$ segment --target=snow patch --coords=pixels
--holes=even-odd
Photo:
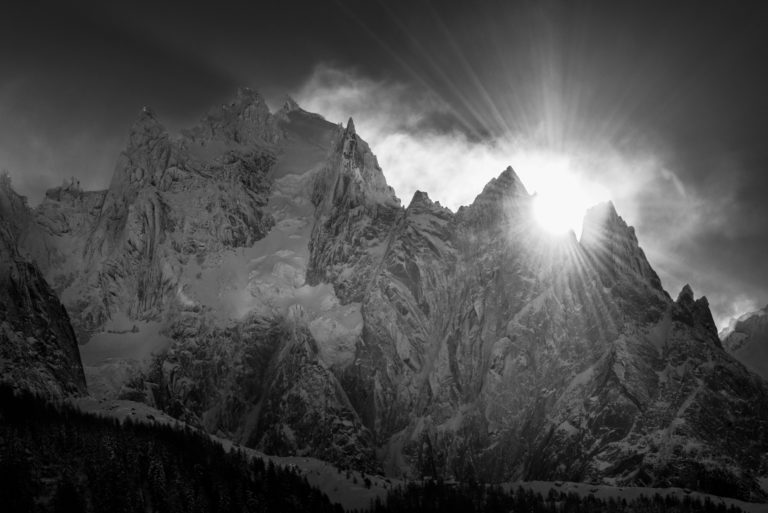
[[[722,504],[727,508],[732,505],[742,509],[745,513],[768,513],[768,504],[747,502],[736,499],[719,497],[717,496],[675,487],[665,488],[635,487],[621,487],[606,485],[596,485],[583,483],[565,482],[529,481],[531,482],[511,482],[502,487],[507,491],[513,491],[520,487],[539,493],[546,497],[550,490],[557,492],[570,493],[575,493],[581,497],[593,496],[597,498],[606,500],[612,498],[618,500],[624,499],[628,501],[642,497],[652,497],[658,494],[663,497],[675,497],[682,499],[687,496],[704,502],[707,498],[715,505]]]

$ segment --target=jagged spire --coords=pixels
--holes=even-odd
[[[156,115],[154,111],[151,107],[145,105],[141,109],[138,116],[134,122],[133,126],[142,125],[150,125],[158,123]]]
[[[434,204],[426,192],[421,191],[417,190],[414,194],[410,203],[407,208],[409,210],[418,210],[432,207]]]
[[[594,206],[587,211],[584,218],[581,238],[579,240],[580,245],[597,258],[600,267],[607,267],[616,273],[624,273],[628,271],[643,278],[649,284],[658,291],[663,291],[660,280],[648,261],[643,251],[640,247],[633,227],[629,226],[618,214],[614,205],[610,200]]]
[[[427,193],[423,191],[417,190],[414,194],[411,201],[410,205],[423,203],[427,204],[431,204],[432,202],[429,197]]]
[[[675,303],[676,307],[672,317],[677,320],[685,323],[695,328],[701,328],[709,334],[714,345],[722,348],[716,325],[712,316],[707,298],[703,296],[696,300],[692,289],[689,284],[683,286]]]
[[[678,296],[677,301],[678,303],[685,302],[694,302],[694,293],[692,289],[689,284],[686,284],[681,290]]]
[[[498,177],[492,179],[488,182],[472,204],[473,206],[496,201],[502,198],[510,196],[515,196],[528,195],[527,191],[516,173],[512,167],[508,166]]]
[[[345,131],[345,137],[356,135],[356,132],[354,122],[352,117],[350,117],[346,126]]]
[[[598,244],[610,234],[627,232],[630,238],[634,238],[634,229],[628,226],[618,214],[612,201],[609,200],[595,205],[588,209],[584,216],[581,239],[582,245],[587,246]]]
[[[485,186],[482,191],[469,206],[461,206],[456,214],[467,223],[487,226],[496,226],[503,220],[518,217],[517,211],[529,196],[525,187],[512,167],[508,166],[499,176],[490,180]]]

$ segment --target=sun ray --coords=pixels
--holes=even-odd
[[[577,275],[581,279],[585,296],[585,303],[588,307],[592,307],[595,314],[592,318],[597,318],[601,321],[598,325],[598,331],[603,332],[606,331],[602,327],[605,322],[611,331],[617,331],[617,324],[611,312],[611,309],[605,299],[605,293],[601,287],[589,287],[587,281],[587,276],[590,272],[594,275],[597,271],[591,261],[586,258],[583,246],[569,248],[573,259],[577,266],[578,270]],[[589,290],[594,290],[594,294],[589,294]],[[595,305],[595,301],[599,302],[599,305]],[[602,337],[606,335],[601,332]]]

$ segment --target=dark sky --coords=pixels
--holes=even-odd
[[[629,219],[672,295],[686,282],[709,297],[719,321],[741,310],[768,304],[768,146],[765,125],[768,111],[768,17],[761,1],[589,2],[522,2],[500,1],[433,2],[286,0],[278,2],[119,2],[14,2],[5,4],[0,15],[0,166],[9,169],[17,188],[36,204],[45,189],[75,175],[88,187],[105,187],[132,120],[143,105],[151,105],[171,129],[189,125],[244,84],[256,88],[274,104],[283,93],[302,90],[321,66],[344,70],[371,82],[405,87],[404,99],[430,97],[440,106],[406,129],[436,132],[462,132],[471,142],[523,136],[558,151],[609,146],[624,155],[653,154],[676,179],[665,184],[685,193],[681,200],[661,187],[638,187]]]

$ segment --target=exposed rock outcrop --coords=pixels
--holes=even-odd
[[[31,215],[23,199],[12,190],[7,176],[1,175],[0,180],[0,380],[43,396],[54,398],[85,394],[86,386],[75,335],[65,309],[46,282],[36,265],[23,258],[17,248],[17,240],[24,229],[31,225]]]

